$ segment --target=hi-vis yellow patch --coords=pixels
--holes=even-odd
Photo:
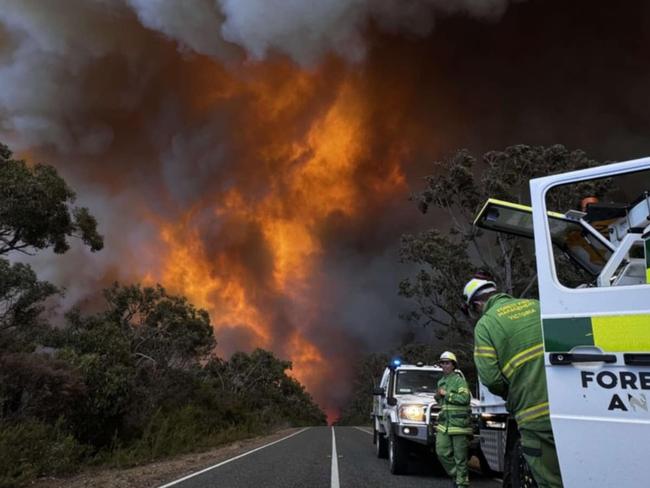
[[[563,318],[543,320],[544,339],[546,352],[567,352],[577,346],[596,346],[607,352],[650,352],[650,314]]]
[[[605,351],[612,352],[619,352],[638,351],[639,345],[645,343],[645,350],[650,350],[650,315],[646,314],[640,314],[636,315],[606,316],[591,317],[591,322],[594,340],[594,344]]]

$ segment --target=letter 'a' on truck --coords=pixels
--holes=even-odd
[[[490,199],[481,210],[475,222],[478,227],[534,239],[551,420],[564,484],[568,488],[650,486],[650,275],[650,157],[534,179],[530,181],[531,207]],[[585,194],[589,190],[600,191],[605,195],[602,202]],[[562,202],[572,206],[558,208]]]

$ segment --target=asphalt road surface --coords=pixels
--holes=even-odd
[[[376,458],[371,432],[367,428],[351,427],[313,427],[304,429],[274,442],[267,444],[175,481],[163,485],[159,488],[310,488],[416,488],[420,487],[435,488],[452,487],[451,480],[437,472],[426,459],[415,456],[409,461],[409,474],[401,476],[390,475],[387,459]],[[471,472],[470,479],[472,487],[497,488],[501,484],[496,480]]]

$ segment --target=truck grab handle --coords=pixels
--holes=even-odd
[[[650,354],[645,353],[625,353],[624,356],[624,361],[626,365],[637,366],[650,366]]]
[[[549,356],[550,363],[553,365],[570,365],[574,363],[587,362],[593,362],[616,363],[617,359],[616,355],[612,354],[600,354],[578,353],[551,353]]]

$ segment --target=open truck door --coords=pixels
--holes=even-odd
[[[564,483],[568,487],[648,486],[650,482],[650,464],[647,453],[650,446],[650,285],[648,277],[650,220],[650,158],[646,158],[530,180],[533,223],[551,420]],[[553,220],[547,212],[547,195],[559,187],[590,180],[620,176],[644,188],[639,199],[621,204],[618,208],[600,209],[604,216],[597,222],[598,208],[590,220],[588,212],[577,218],[589,227],[588,232],[572,237],[582,250],[573,249],[596,274],[595,281],[582,287],[572,288],[558,280]],[[608,243],[602,249],[600,237],[607,238]],[[590,250],[594,237],[600,241]],[[598,235],[589,235],[596,227]]]
[[[646,283],[650,284],[650,231],[644,234],[645,248],[646,271]]]
[[[568,487],[648,486],[650,482],[650,464],[646,459],[650,446],[650,158],[637,160],[535,179],[530,182],[532,207],[491,199],[482,208],[475,221],[477,227],[533,239],[536,257],[551,418],[564,484]],[[601,183],[616,179],[623,184],[614,193],[618,203],[599,203],[591,197],[591,205],[579,210],[548,208],[554,191],[578,198],[585,184]],[[572,262],[581,272],[567,279],[567,268]],[[576,276],[585,281],[576,284]]]

